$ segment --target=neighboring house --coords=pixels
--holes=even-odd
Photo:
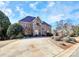
[[[47,32],[51,33],[51,26],[47,26],[50,24],[47,25],[46,21],[45,23],[42,22],[39,17],[36,17],[28,16],[23,19],[19,21],[19,22],[23,28],[24,34],[27,35],[31,35],[35,36],[36,35],[40,35],[40,36],[44,34],[45,35],[46,35]],[[44,33],[43,32],[44,30]]]

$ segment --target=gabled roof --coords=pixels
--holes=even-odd
[[[42,24],[47,24],[45,25],[52,26],[47,23],[43,21]]]
[[[28,22],[29,22],[33,21],[36,17],[28,16],[23,19],[19,21]]]
[[[29,22],[33,21],[36,17],[30,16],[28,16],[23,19],[19,21],[25,22]],[[52,26],[47,23],[43,21],[42,20],[42,24],[47,24],[45,25]]]

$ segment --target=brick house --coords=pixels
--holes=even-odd
[[[47,33],[51,33],[51,26],[45,22],[43,20],[42,25],[42,35],[47,35]]]
[[[23,28],[24,34],[27,35],[33,35],[33,36],[37,35],[41,36],[42,35],[47,35],[45,34],[49,32],[50,34],[51,32],[51,26],[45,22],[41,21],[42,20],[38,17],[26,16],[28,17],[26,17],[23,19],[19,21],[19,22]]]

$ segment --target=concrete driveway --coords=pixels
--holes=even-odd
[[[70,44],[71,46],[66,49],[64,49],[64,47],[61,47],[61,45],[59,45],[61,42],[60,43],[58,41],[55,41],[49,37],[41,37],[41,38],[39,37],[39,38],[28,38],[28,39],[21,39],[20,41],[18,38],[17,40],[7,40],[7,41],[2,41],[0,42],[0,57],[56,57],[56,56],[64,56],[64,55],[62,55],[63,53],[62,52],[66,53],[64,51],[65,51],[71,47],[72,47],[72,49],[74,48],[72,46],[74,46]],[[69,42],[67,46],[69,46]],[[65,46],[66,47],[66,46]],[[68,50],[69,51],[69,50]],[[61,53],[62,53],[62,54]],[[60,54],[61,54],[61,55]],[[68,56],[69,56],[69,55]]]

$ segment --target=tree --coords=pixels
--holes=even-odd
[[[57,24],[56,30],[57,28],[58,30],[63,28],[64,22],[65,21],[61,20],[56,22]]]
[[[74,27],[74,34],[77,36],[79,36],[79,25],[78,25]]]
[[[10,24],[11,24],[8,17],[2,12],[0,10],[0,40],[4,40],[6,37],[6,32]]]
[[[9,36],[11,39],[19,37],[22,37],[23,31],[22,27],[19,23],[15,23],[11,25],[10,25],[7,31],[8,38]]]
[[[67,21],[62,20],[57,23],[57,28],[56,28],[58,32],[59,30],[62,30],[63,31],[64,36],[70,35],[69,36],[73,36],[74,35],[73,26],[70,21],[69,22]],[[69,19],[68,19],[69,20]]]

